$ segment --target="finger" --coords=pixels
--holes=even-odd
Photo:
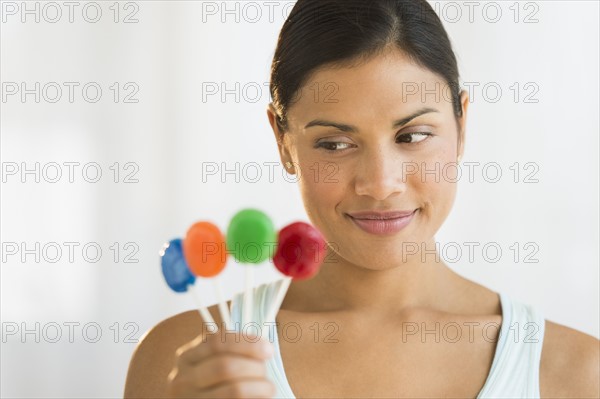
[[[223,337],[219,334],[206,337],[201,341],[199,340],[194,344],[178,349],[179,363],[192,365],[198,363],[216,354],[223,353],[235,354],[261,360],[269,358],[273,353],[273,345],[265,339],[259,339],[255,337],[250,337],[239,334],[236,335],[232,334]]]
[[[274,384],[270,381],[266,380],[242,380],[234,382],[223,384],[213,388],[204,392],[205,397],[216,398],[274,398],[276,391]]]
[[[181,370],[181,378],[194,387],[200,389],[206,389],[221,384],[241,379],[263,379],[266,375],[266,367],[265,362],[261,360],[257,360],[243,356],[227,354],[220,354],[208,358],[205,361]]]

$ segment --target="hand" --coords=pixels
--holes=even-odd
[[[276,392],[274,384],[269,380],[266,374],[266,360],[273,354],[273,345],[264,338],[257,341],[256,337],[246,335],[240,332],[228,332],[224,334],[218,333],[202,335],[179,348],[176,353],[176,365],[168,376],[167,393],[172,398],[272,398]]]

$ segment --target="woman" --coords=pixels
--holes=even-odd
[[[449,39],[438,17],[425,0],[298,0],[282,29],[272,65],[271,90],[273,101],[266,112],[287,172],[300,175],[299,183],[307,214],[329,243],[326,260],[319,273],[312,279],[292,283],[277,316],[277,330],[268,330],[269,342],[252,340],[240,333],[196,335],[204,328],[196,311],[189,311],[163,321],[146,334],[132,358],[125,391],[125,397],[576,397],[598,397],[599,341],[593,337],[547,320],[535,309],[457,275],[436,255],[434,236],[450,212],[456,194],[456,180],[445,175],[435,176],[423,171],[444,170],[460,161],[464,149],[468,95],[458,87],[459,72]],[[255,321],[264,322],[264,313],[278,286],[279,282],[262,285],[254,291]],[[231,302],[234,321],[239,321],[243,299],[239,294]],[[209,311],[220,322],[215,305]]]

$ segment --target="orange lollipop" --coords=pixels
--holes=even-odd
[[[225,249],[225,240],[223,235],[218,227],[210,222],[203,221],[193,224],[187,231],[186,236],[183,242],[183,252],[189,267],[195,275],[205,277],[213,277],[219,274],[224,268],[226,264],[227,256]]]
[[[193,224],[188,230],[182,246],[185,259],[191,271],[194,275],[208,278],[217,276],[225,267],[227,260],[227,254],[224,237],[219,228],[212,223],[203,221]],[[229,310],[226,304],[222,299],[222,293],[218,279],[214,278],[213,282],[218,302],[219,311],[227,329],[232,331],[232,324]]]

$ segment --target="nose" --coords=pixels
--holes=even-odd
[[[397,195],[405,192],[407,188],[407,184],[403,175],[403,161],[402,156],[396,151],[392,151],[382,146],[364,154],[364,158],[359,164],[355,179],[355,190],[358,195],[366,195],[371,197],[378,201],[382,201],[395,194]]]

